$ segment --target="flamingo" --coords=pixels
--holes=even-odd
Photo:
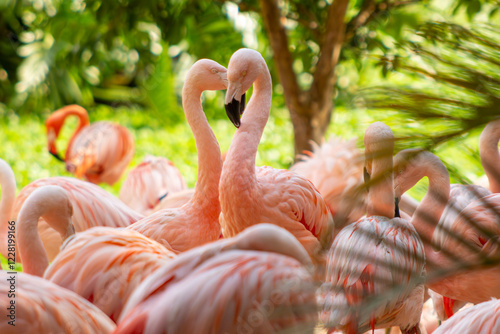
[[[176,192],[167,194],[167,196],[161,199],[159,203],[152,209],[152,212],[156,212],[164,209],[177,208],[182,206],[191,200],[195,192],[195,188],[189,188]]]
[[[496,119],[488,123],[483,130],[480,136],[479,145],[479,150],[481,162],[489,183],[489,189],[494,193],[500,193],[500,175],[499,171],[500,161],[500,153],[498,149],[498,145],[500,138],[500,119]]]
[[[37,180],[24,187],[18,195],[12,212],[11,217],[17,217],[25,201],[32,192],[38,188],[49,185],[56,185],[65,189],[70,197],[73,208],[73,223],[76,232],[80,232],[95,226],[126,227],[143,218],[143,215],[131,209],[117,198],[97,185],[70,177],[51,177]],[[53,229],[42,219],[38,225],[39,233],[50,261],[52,261],[58,253],[62,244],[62,240],[59,233]],[[0,229],[3,231],[7,231],[7,226],[3,225]],[[2,224],[7,224],[4,220]]]
[[[130,171],[122,185],[119,193],[119,197],[123,202],[136,211],[146,215],[151,214],[154,207],[158,205],[161,198],[173,193],[186,189],[186,184],[181,174],[172,162],[165,158],[148,155],[144,159],[140,164]]]
[[[493,300],[486,301],[461,311],[445,322],[434,331],[434,334],[456,333],[465,334],[478,334],[476,333],[489,334],[500,333],[500,300],[496,299],[491,299]]]
[[[26,200],[20,212],[17,224],[18,244],[20,254],[23,260],[23,272],[42,277],[62,287],[74,292],[95,305],[113,320],[117,320],[123,307],[135,288],[149,275],[172,259],[175,255],[156,242],[135,231],[105,227],[96,227],[76,234],[71,221],[72,207],[71,202],[66,191],[58,186],[49,185],[36,189]],[[37,225],[40,216],[53,228],[58,231],[65,242],[60,253],[49,266],[48,258],[38,234]]]
[[[370,178],[367,202],[367,216],[341,230],[335,239],[327,255],[327,265],[326,278],[320,293],[323,305],[321,319],[326,326],[363,332],[369,329],[399,326],[403,333],[420,333],[419,322],[423,304],[425,271],[424,262],[423,245],[416,231],[411,224],[400,218],[394,218],[395,212],[392,167],[392,153],[394,146],[394,138],[391,129],[383,123],[375,122],[368,127],[365,133],[365,167]],[[359,307],[362,302],[364,309],[362,313],[352,307]],[[383,299],[375,300],[383,294]]]
[[[116,326],[109,318],[96,307],[76,294],[44,279],[24,273],[15,272],[8,272],[1,270],[0,275],[0,300],[3,310],[3,318],[0,324],[0,333],[5,334],[30,333],[65,333],[69,334],[92,333],[112,333]],[[13,300],[15,302],[14,306],[15,310],[10,318],[11,312],[8,308]],[[14,321],[15,326],[11,325],[8,321]]]
[[[493,297],[500,297],[500,268],[497,264],[481,267],[480,264],[486,259],[491,261],[498,256],[498,249],[500,230],[499,218],[500,206],[500,194],[493,194],[474,201],[465,208],[450,225],[450,230],[437,251],[432,248],[431,243],[436,226],[450,196],[450,184],[448,172],[439,158],[428,151],[409,149],[399,152],[394,158],[397,175],[395,182],[395,197],[399,196],[409,189],[425,175],[429,180],[429,188],[413,216],[411,222],[415,227],[422,239],[427,243],[425,247],[426,265],[429,278],[425,286],[438,293],[452,299],[476,303],[486,301]]]
[[[0,253],[6,258],[8,258],[8,246],[12,246],[15,238],[9,238],[9,226],[14,226],[9,224],[11,221],[12,213],[16,197],[16,182],[13,170],[7,162],[0,158],[0,183],[1,189],[0,212]],[[11,235],[15,234],[11,229]]]
[[[312,265],[309,255],[291,233],[279,227],[269,224],[258,224],[245,230],[233,238],[220,240],[193,249],[181,254],[175,259],[155,272],[137,288],[125,307],[114,334],[135,333],[238,333],[242,332],[263,333],[312,333],[317,320],[313,282],[311,273]]]
[[[227,69],[214,61],[206,59],[197,61],[188,72],[184,83],[182,96],[185,115],[194,135],[198,154],[198,178],[192,198],[185,204],[179,208],[163,209],[137,222],[129,227],[160,243],[176,253],[182,252],[202,244],[219,239],[221,234],[218,218],[220,213],[219,194],[218,186],[222,167],[221,155],[219,145],[203,111],[200,100],[203,90],[219,90],[227,88]]]
[[[329,238],[333,220],[327,205],[321,195],[309,180],[295,173],[266,166],[255,168],[255,159],[259,142],[270,113],[272,90],[271,77],[265,61],[257,51],[249,49],[240,49],[233,54],[228,65],[228,88],[225,100],[227,114],[237,129],[225,159],[219,187],[221,207],[220,222],[224,237],[232,237],[256,223],[270,223],[278,225],[293,233],[311,255],[315,254],[320,248],[320,240],[325,241]],[[240,121],[240,115],[245,92],[254,84],[253,95]]]
[[[116,183],[125,170],[134,155],[134,142],[132,134],[124,127],[113,123],[101,121],[90,124],[87,111],[79,105],[68,105],[52,113],[46,121],[48,144],[49,153],[59,160],[66,162],[66,169],[78,178],[83,178],[93,183],[99,183],[104,182],[111,185]],[[69,142],[64,159],[60,157],[56,147],[57,138],[66,118],[71,115],[78,116],[79,123]]]
[[[311,181],[322,195],[332,214],[336,225],[339,229],[349,223],[357,220],[363,216],[365,212],[365,198],[364,193],[358,194],[358,190],[362,188],[363,182],[363,163],[361,151],[356,147],[356,138],[346,141],[338,137],[332,136],[320,146],[313,142],[313,152],[305,152],[300,156],[300,160],[291,167],[290,170],[305,177]]]

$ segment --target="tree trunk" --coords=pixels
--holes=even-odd
[[[284,90],[285,101],[289,110],[294,129],[294,142],[295,156],[306,150],[311,150],[311,140],[321,144],[328,127],[334,107],[333,100],[335,81],[334,69],[338,62],[345,32],[344,17],[349,0],[336,0],[329,6],[327,19],[316,70],[313,74],[313,82],[308,91],[301,90],[298,84],[296,75],[293,70],[293,60],[289,49],[287,36],[284,28],[281,23],[281,14],[276,0],[260,0],[262,16],[269,39],[281,84]]]

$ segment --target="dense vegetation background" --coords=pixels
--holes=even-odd
[[[180,105],[180,94],[185,72],[198,58],[211,58],[226,66],[232,53],[240,47],[255,48],[264,55],[271,70],[274,84],[273,109],[259,149],[258,163],[286,169],[293,162],[297,145],[286,96],[287,86],[275,62],[279,54],[269,38],[269,24],[259,1],[129,0],[113,1],[5,0],[0,2],[0,156],[9,163],[15,171],[19,189],[38,178],[68,174],[62,165],[46,152],[44,120],[54,110],[70,103],[78,103],[88,109],[91,121],[106,120],[122,123],[133,131],[136,141],[136,152],[131,168],[149,154],[164,156],[173,161],[192,187],[196,181],[197,161],[194,141]],[[390,125],[401,140],[398,147],[418,146],[431,148],[450,166],[454,180],[476,180],[482,173],[477,153],[478,135],[486,122],[500,113],[500,61],[499,0],[440,0],[428,1],[350,0],[340,18],[345,35],[333,68],[330,113],[326,136],[361,137],[370,121],[381,120]],[[279,7],[279,22],[286,32],[287,49],[297,86],[304,94],[313,91],[318,64],[329,30],[327,10],[343,0],[297,1],[272,1]],[[204,94],[204,108],[223,150],[227,151],[235,129],[225,117],[222,92]],[[58,145],[64,148],[76,124],[76,120],[69,120]],[[103,186],[117,195],[119,183],[112,187]]]

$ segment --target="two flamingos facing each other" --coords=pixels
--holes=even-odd
[[[113,320],[117,320],[126,302],[136,287],[149,275],[176,256],[156,242],[149,239],[137,232],[121,228],[95,227],[76,234],[71,219],[73,207],[66,191],[58,186],[49,185],[36,189],[26,200],[19,214],[17,225],[17,239],[19,251],[23,261],[23,272],[42,277],[64,288],[74,292],[95,305]],[[60,252],[50,265],[38,232],[37,225],[40,217],[62,236],[65,241]]]
[[[419,323],[423,305],[425,274],[425,265],[423,245],[416,231],[410,223],[395,216],[396,209],[394,199],[392,166],[393,160],[394,137],[390,127],[380,122],[375,122],[368,127],[365,134],[365,166],[367,177],[368,196],[367,201],[367,215],[356,222],[346,226],[336,237],[327,255],[327,264],[325,281],[319,293],[322,306],[321,319],[326,328],[335,328],[350,332],[363,332],[370,329],[399,326],[403,333],[420,333]]]
[[[266,62],[257,51],[249,49],[240,49],[233,54],[228,64],[228,87],[225,100],[227,115],[237,128],[224,162],[219,188],[221,209],[220,223],[224,237],[233,237],[248,227],[258,223],[270,223],[283,227],[295,235],[311,256],[315,255],[321,248],[321,241],[326,243],[333,228],[333,220],[327,205],[321,195],[309,180],[293,172],[266,167],[255,167],[257,149],[270,113],[272,93],[272,81]],[[244,94],[253,85],[253,94],[245,110],[243,112]]]
[[[84,178],[88,181],[96,184],[104,182],[111,185],[117,182],[130,162],[134,154],[134,140],[132,135],[125,127],[109,122],[101,121],[90,124],[88,115],[85,109],[77,105],[68,105],[52,113],[46,121],[47,136],[49,153],[58,159],[66,163],[66,169],[78,178]],[[64,160],[60,156],[56,147],[56,142],[65,121],[68,116],[77,116],[79,121],[76,129],[69,141]]]
[[[193,132],[198,154],[198,177],[193,196],[187,203],[180,207],[163,209],[156,212],[133,224],[129,228],[139,232],[152,239],[157,241],[170,250],[176,253],[182,252],[194,247],[219,239],[221,235],[221,228],[219,222],[219,215],[221,211],[219,200],[219,183],[222,167],[220,147],[203,111],[200,99],[204,90],[221,90],[227,88],[227,69],[214,61],[206,59],[201,59],[196,62],[187,73],[183,88],[182,97],[183,106],[187,121]]]

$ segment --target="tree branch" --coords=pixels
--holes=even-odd
[[[325,28],[325,35],[321,47],[319,57],[310,90],[311,95],[311,99],[321,101],[326,98],[331,98],[331,93],[333,89],[334,79],[334,69],[337,64],[344,39],[345,28],[344,19],[349,0],[335,0],[328,8],[327,18]]]
[[[259,0],[261,7],[262,18],[264,23],[271,46],[273,50],[273,55],[278,72],[281,84],[283,86],[286,97],[288,103],[292,103],[296,108],[300,104],[300,96],[303,94],[298,85],[296,75],[293,70],[293,61],[292,56],[288,47],[288,39],[284,28],[281,23],[281,15],[280,10],[277,4],[277,0]]]

